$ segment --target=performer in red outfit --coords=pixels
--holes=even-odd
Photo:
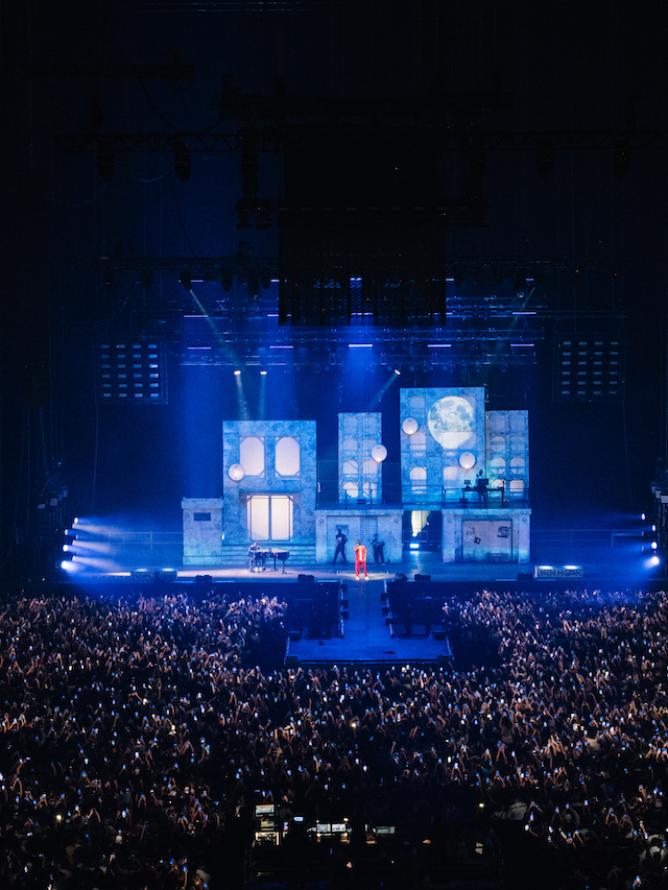
[[[366,580],[368,578],[367,569],[367,547],[359,541],[354,549],[355,559],[355,564],[356,580],[359,580],[360,576],[360,569],[362,569]]]

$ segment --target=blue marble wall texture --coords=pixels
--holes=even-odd
[[[387,563],[399,563],[402,559],[402,511],[397,509],[378,507],[360,509],[348,508],[337,509],[333,508],[316,510],[316,563],[332,563],[336,544],[337,529],[341,528],[348,539],[346,549],[348,562],[354,561],[354,547],[359,539],[367,545],[369,566],[373,561],[372,540],[375,533],[385,545],[384,555]]]
[[[288,547],[296,545],[315,545],[316,460],[316,421],[224,421],[223,426],[223,510],[224,546],[248,545],[251,541],[248,519],[248,499],[254,495],[288,495],[292,501],[292,534],[289,540],[274,541],[270,538],[264,542],[267,546]],[[284,476],[278,471],[277,448],[284,449],[286,439],[297,440],[299,456],[298,472]],[[244,478],[238,482],[233,481],[228,473],[233,464],[244,464],[244,458],[247,464]],[[258,447],[255,442],[252,449],[243,440],[260,439],[263,460],[258,462]],[[294,446],[291,445],[289,464],[294,462]]]
[[[364,498],[377,505],[382,502],[382,466],[374,460],[371,453],[374,446],[382,443],[382,416],[380,412],[338,413],[338,483],[339,501],[343,503],[356,502],[358,498]]]
[[[465,562],[482,563],[524,563],[530,559],[530,525],[531,511],[527,508],[506,507],[497,509],[482,509],[472,508],[443,510],[442,560],[446,563]]]
[[[408,509],[440,508],[444,501],[458,500],[466,480],[473,481],[478,470],[485,469],[485,393],[483,387],[465,388],[426,388],[404,389],[400,390],[400,421],[402,496],[403,506]],[[412,433],[410,423],[416,429]]]
[[[223,523],[223,498],[184,498],[182,502],[183,520],[183,565],[208,566],[217,565],[221,563]]]

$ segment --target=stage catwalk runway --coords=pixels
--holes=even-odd
[[[430,636],[407,638],[392,637],[385,623],[381,600],[383,581],[353,582],[348,585],[349,618],[344,622],[344,638],[320,639],[302,639],[289,642],[287,654],[290,664],[294,658],[299,665],[326,665],[352,663],[381,664],[416,663],[433,664],[452,655],[448,640],[437,640]]]

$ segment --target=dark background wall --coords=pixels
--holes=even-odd
[[[176,273],[155,274],[151,292],[144,292],[137,273],[123,272],[108,286],[101,276],[98,257],[229,255],[243,236],[260,255],[276,252],[276,231],[238,233],[234,205],[240,191],[239,157],[235,154],[194,154],[189,182],[177,180],[169,154],[137,153],[117,156],[114,179],[102,181],[93,152],[64,152],[59,144],[64,133],[213,131],[226,128],[225,107],[231,90],[270,95],[279,83],[288,95],[337,96],[346,102],[370,96],[419,102],[436,93],[447,95],[447,107],[487,132],[545,131],[554,167],[546,177],[538,174],[534,143],[525,149],[501,145],[488,151],[484,176],[485,226],[450,231],[447,254],[469,258],[470,266],[496,258],[516,261],[558,258],[565,270],[541,285],[551,312],[619,310],[626,314],[627,382],[624,404],[568,406],[552,401],[552,321],[548,322],[536,369],[521,372],[456,368],[433,375],[405,373],[382,402],[391,456],[398,385],[487,383],[490,407],[527,407],[531,410],[532,486],[537,518],[564,524],[633,510],[644,501],[661,443],[667,291],[668,181],[665,35],[659,23],[613,2],[586,11],[566,4],[286,3],[270,14],[251,1],[242,14],[225,2],[209,4],[204,15],[191,3],[102,3],[68,9],[29,2],[3,5],[2,57],[6,70],[6,181],[10,195],[5,216],[2,436],[3,552],[29,527],[34,493],[49,458],[65,458],[72,511],[135,514],[156,525],[177,526],[180,496],[220,491],[220,422],[239,410],[229,369],[183,368],[177,332],[170,338],[168,406],[95,408],[93,377],[93,339],[110,331],[128,306],[141,305],[153,331],[172,324],[168,303],[183,301]],[[267,416],[317,418],[320,459],[332,458],[337,411],[366,408],[387,377],[381,370],[352,380],[345,366],[325,374],[271,374],[267,381]],[[269,153],[261,157],[259,192],[281,194],[281,157]],[[192,65],[190,79],[166,78],[134,65]],[[615,170],[616,146],[629,144],[627,170]],[[248,379],[249,405],[257,398]]]

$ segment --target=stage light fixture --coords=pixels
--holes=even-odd
[[[235,369],[234,372],[233,371],[235,377],[239,377],[241,374],[241,370],[239,369]]]
[[[394,374],[398,376],[402,375],[400,370],[395,368],[394,370]]]
[[[653,551],[655,551],[658,549],[658,545],[657,541],[652,541],[650,546]]]
[[[263,369],[261,370],[260,371],[260,376],[267,376],[267,370]]]
[[[646,515],[643,511],[643,513],[641,513],[641,521],[645,521],[646,519]]]
[[[104,340],[98,341],[96,358],[97,396],[100,401],[109,403],[120,402],[139,404],[167,404],[165,346],[158,339],[146,337],[129,338]]]
[[[649,566],[651,567],[655,567],[659,565],[661,561],[659,556],[657,555],[653,555],[649,560]]]
[[[620,400],[623,395],[623,373],[624,345],[619,336],[604,334],[604,335],[559,336],[556,341],[554,376],[554,396],[556,400],[587,401]]]

